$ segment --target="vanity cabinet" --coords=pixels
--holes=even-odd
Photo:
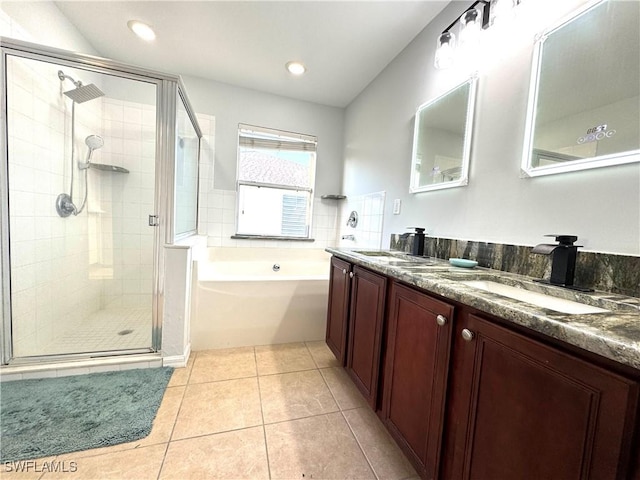
[[[387,278],[358,266],[354,266],[351,282],[346,370],[371,407],[376,408],[379,378],[382,330],[385,313],[385,307]]]
[[[445,299],[334,257],[332,261],[327,329],[327,343],[344,365],[351,378],[377,413],[394,439],[410,460],[423,479],[640,479],[640,372],[623,366],[479,311],[468,305]]]
[[[327,316],[326,343],[343,366],[372,408],[376,405],[379,380],[382,329],[385,313],[386,288],[387,282],[386,277],[333,257],[331,262]]]
[[[388,333],[386,347],[386,358],[382,412],[383,421],[396,441],[410,458],[423,478],[437,478],[440,462],[441,444],[445,407],[445,395],[449,364],[454,306],[395,282],[391,286],[389,302]]]
[[[345,366],[349,307],[349,299],[351,280],[352,268],[351,264],[336,257],[332,256],[330,264],[330,274],[326,332],[326,343],[341,364]]]
[[[638,386],[635,382],[473,314],[468,314],[459,319],[456,330],[454,363],[457,369],[452,374],[445,456],[448,463],[442,478],[469,479],[509,478],[528,479],[554,478],[561,479],[577,478],[606,479],[627,478],[631,441],[636,423]]]

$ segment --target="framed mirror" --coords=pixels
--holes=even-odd
[[[589,4],[540,36],[535,45],[522,165],[523,176],[538,176],[594,168],[640,161],[640,30],[640,3],[635,1],[605,1]]]
[[[410,186],[410,192],[414,193],[468,185],[468,170],[470,153],[477,80],[475,76],[440,96],[420,106],[416,113],[415,119]]]

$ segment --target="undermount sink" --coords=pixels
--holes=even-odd
[[[355,251],[355,253],[365,256],[375,257],[378,261],[389,261],[406,262],[411,260],[402,257],[406,257],[406,254],[396,254],[386,251],[379,251],[374,250],[370,251]]]
[[[541,293],[530,291],[525,289],[499,283],[493,281],[479,280],[459,282],[465,285],[481,290],[497,294],[502,296],[521,301],[544,308],[567,314],[587,314],[608,312],[609,310]]]
[[[424,273],[428,272],[449,270],[451,267],[447,262],[441,261],[434,261],[431,257],[415,256],[404,252],[396,251],[392,252],[383,250],[355,250],[354,253],[369,257],[373,257],[377,262],[386,263],[390,266],[398,266],[412,273]]]

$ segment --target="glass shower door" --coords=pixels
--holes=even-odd
[[[154,256],[156,229],[149,226],[148,215],[155,212],[156,156],[156,83],[129,76],[119,76],[28,58],[9,55],[6,60],[8,161],[9,235],[12,356],[18,358],[76,354],[93,355],[118,351],[152,351],[152,308],[156,262]]]

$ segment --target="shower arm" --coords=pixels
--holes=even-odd
[[[79,81],[77,81],[72,77],[66,74],[61,70],[59,70],[58,73],[58,78],[62,81],[66,80],[70,80],[74,85],[77,89],[78,88],[82,86],[82,82],[78,80]]]

